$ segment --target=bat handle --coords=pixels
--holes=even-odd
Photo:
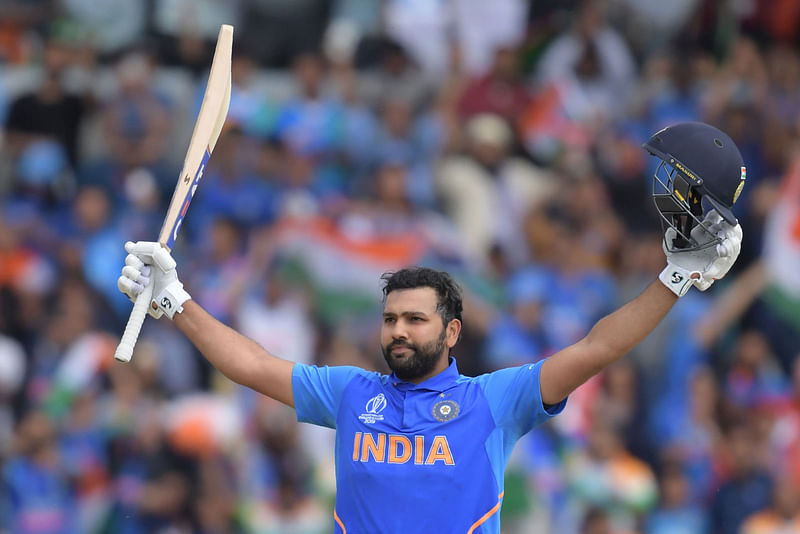
[[[152,298],[153,288],[153,282],[151,278],[150,282],[137,297],[121,339],[116,349],[114,356],[115,359],[122,362],[129,362],[132,356],[134,348],[142,326],[147,314],[147,309]]]

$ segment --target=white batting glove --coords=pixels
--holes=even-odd
[[[143,290],[148,284],[153,283],[153,297],[147,312],[156,319],[165,314],[172,320],[175,313],[183,312],[183,304],[192,298],[184,289],[177,275],[175,261],[166,249],[156,242],[129,242],[125,243],[125,250],[129,253],[126,258],[122,273],[118,280],[118,288],[133,301]]]
[[[721,218],[717,211],[711,210],[703,221],[703,227],[697,226],[691,230],[692,237],[701,245],[719,237],[722,241],[715,246],[699,250],[682,252],[678,251],[670,252],[665,245],[676,237],[676,231],[671,227],[666,232],[662,246],[667,257],[667,267],[661,272],[659,279],[680,298],[693,286],[702,291],[707,290],[715,281],[724,277],[733,265],[741,250],[742,232],[740,225],[732,226]]]

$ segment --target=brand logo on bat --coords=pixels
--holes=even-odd
[[[210,157],[210,152],[207,147],[195,177],[192,187],[185,197],[182,208],[176,221],[175,222],[169,247],[171,248],[173,243],[177,238],[177,234],[181,225],[183,217],[185,216],[189,204],[196,192],[199,182],[203,176],[205,167]],[[188,183],[189,175],[187,174],[183,180],[184,183]]]

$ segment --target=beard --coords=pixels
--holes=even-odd
[[[386,346],[382,346],[382,351],[385,361],[398,378],[405,381],[413,380],[428,375],[435,367],[445,349],[445,341],[446,333],[444,327],[437,340],[431,342],[421,346],[398,340],[393,341]],[[401,359],[392,356],[391,351],[397,347],[404,347],[410,350],[411,354]]]

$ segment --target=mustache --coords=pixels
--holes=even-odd
[[[387,350],[390,351],[394,348],[401,347],[403,348],[416,349],[415,345],[407,343],[408,342],[398,341],[392,341],[391,343],[387,345]]]

